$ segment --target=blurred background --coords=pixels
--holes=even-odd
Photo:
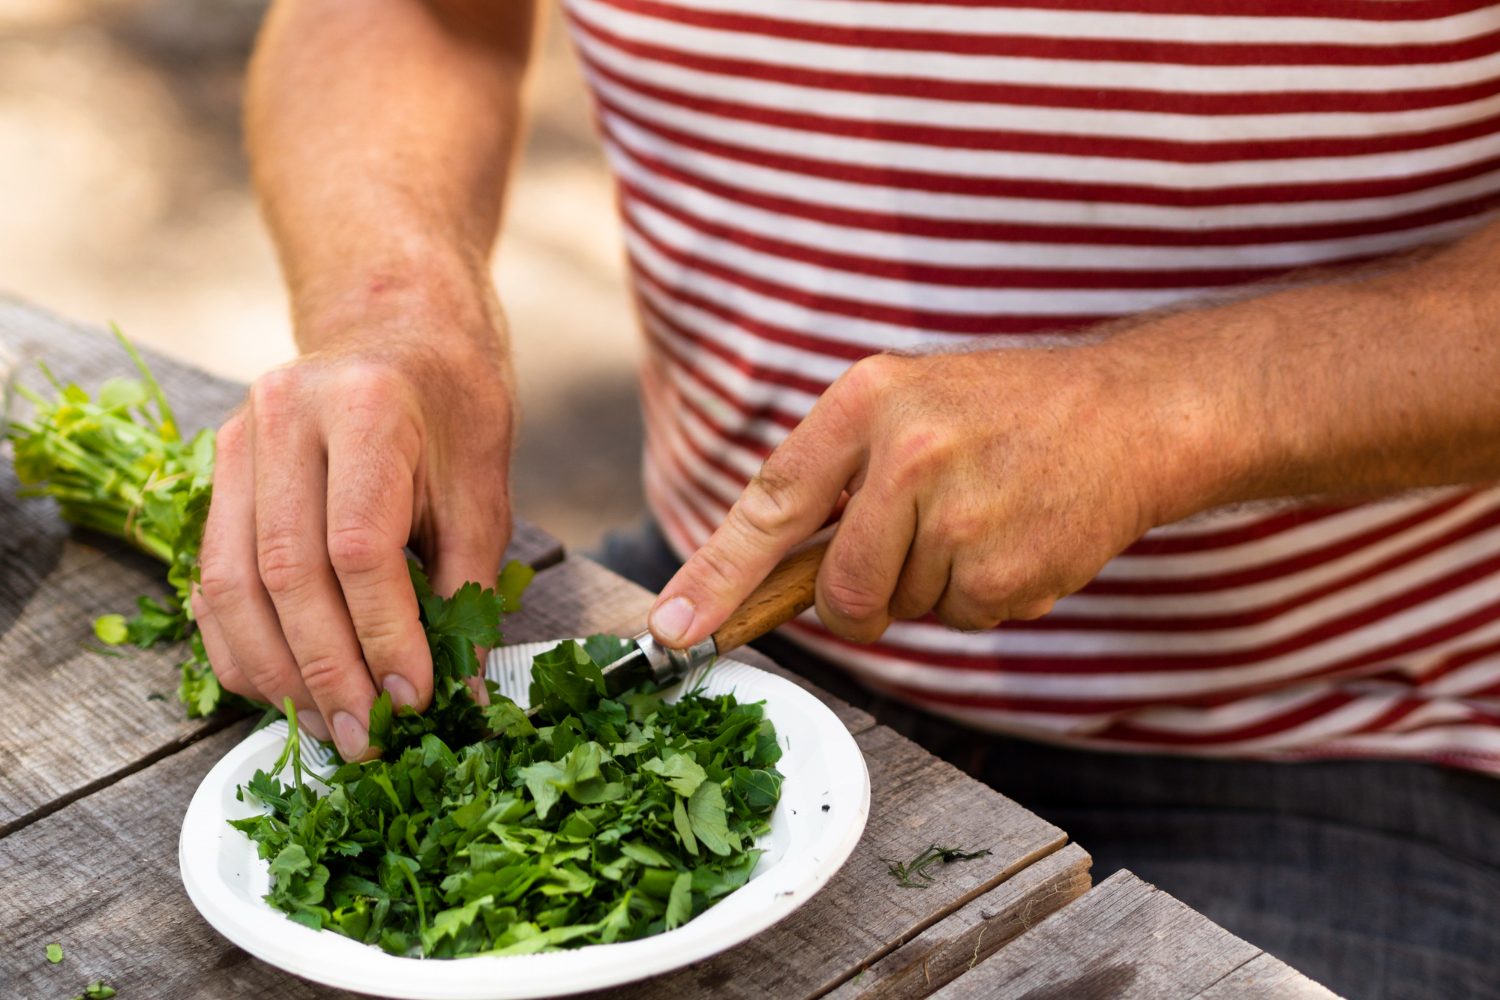
[[[0,290],[73,320],[97,325],[113,320],[137,341],[242,382],[295,356],[286,303],[274,256],[250,192],[239,130],[243,71],[266,0],[0,0]],[[634,374],[640,350],[624,283],[613,195],[591,127],[586,96],[556,11],[552,11],[532,78],[530,136],[512,188],[496,273],[515,343],[523,422],[512,478],[517,513],[545,527],[575,550],[590,546],[609,528],[635,520],[642,508],[639,476],[640,426]]]

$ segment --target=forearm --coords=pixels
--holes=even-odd
[[[1115,372],[1155,414],[1141,445],[1160,450],[1154,471],[1166,486],[1154,521],[1162,524],[1216,505],[1276,497],[1366,498],[1422,487],[1500,479],[1500,284],[1493,276],[1500,259],[1500,227],[1492,226],[1445,250],[1409,262],[1146,322],[1096,346],[1106,372]]]
[[[505,177],[520,128],[520,90],[532,35],[532,5],[524,0],[425,3],[420,0],[280,0],[267,19],[251,68],[247,91],[247,136],[255,184],[280,255],[292,300],[299,344],[305,351],[327,346],[370,320],[419,302],[455,317],[455,329],[494,328],[494,324],[469,322],[489,307],[488,259],[498,229]]]

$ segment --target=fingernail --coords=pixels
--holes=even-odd
[[[330,738],[328,726],[321,716],[313,709],[306,709],[298,713],[298,726],[319,741],[327,742]]]
[[[385,677],[382,683],[384,690],[389,693],[394,707],[415,707],[417,700],[417,694],[412,684],[404,678],[395,674],[390,674]]]
[[[331,721],[336,743],[342,756],[347,760],[357,760],[365,754],[369,747],[367,729],[351,713],[341,711],[335,713]]]
[[[655,609],[650,618],[649,625],[652,631],[661,639],[670,644],[680,641],[690,628],[695,616],[695,607],[688,599],[681,597],[674,597]]]

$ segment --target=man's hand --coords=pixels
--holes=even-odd
[[[276,703],[290,694],[316,736],[332,734],[346,759],[368,757],[368,710],[382,687],[397,705],[425,706],[432,695],[431,665],[401,547],[409,538],[428,560],[434,588],[449,592],[465,580],[493,581],[510,528],[506,478],[511,436],[510,363],[488,268],[520,117],[520,90],[535,31],[532,0],[361,0],[275,0],[259,36],[246,86],[246,132],[253,179],[285,273],[302,361],[258,380],[245,407],[221,429],[212,507],[202,553],[202,588],[194,603],[211,661],[225,687]]]
[[[791,547],[817,530],[849,495],[817,582],[818,614],[837,635],[873,642],[894,618],[915,618],[932,611],[953,628],[977,629],[1045,614],[1057,599],[1083,587],[1106,562],[1147,530],[1222,504],[1285,497],[1360,500],[1420,487],[1493,482],[1500,473],[1500,396],[1494,389],[1500,358],[1494,264],[1500,257],[1500,224],[1492,224],[1443,250],[1250,298],[1115,323],[1090,345],[912,357],[878,356],[859,362],[834,384],[764,465],[719,529],[667,585],[649,620],[658,641],[681,648],[707,637]]]
[[[709,635],[790,548],[818,530],[848,495],[817,581],[817,614],[834,633],[855,641],[874,642],[894,619],[918,618],[932,612],[954,629],[985,629],[1007,619],[1034,619],[1090,580],[1100,567],[1163,517],[1163,504],[1146,489],[1165,480],[1146,464],[1159,461],[1159,412],[1147,397],[1148,386],[1108,366],[1093,348],[1011,350],[910,357],[880,355],[860,361],[827,390],[806,418],[772,454],[718,529],[665,588],[649,622],[659,641],[685,647]]]
[[[409,538],[427,559],[435,589],[447,594],[466,580],[493,581],[511,528],[506,476],[511,437],[510,377],[492,329],[472,339],[446,338],[435,329],[426,337],[386,341],[367,332],[349,346],[314,352],[255,381],[246,404],[218,431],[213,500],[202,546],[201,583],[192,604],[213,667],[225,689],[275,705],[290,695],[314,736],[333,739],[346,760],[368,757],[368,712],[380,689],[390,692],[394,704],[424,708],[432,695],[432,665],[402,550]]]

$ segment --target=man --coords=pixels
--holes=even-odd
[[[1500,901],[1500,491],[1482,485],[1500,476],[1500,231],[1487,217],[1500,198],[1500,11],[1478,4],[996,3],[772,0],[572,0],[566,4],[620,192],[636,291],[651,351],[644,378],[651,510],[681,567],[649,620],[660,640],[684,647],[709,633],[785,552],[837,514],[838,527],[818,581],[818,619],[790,631],[798,643],[891,695],[978,728],[908,714],[909,728],[1064,825],[1107,870],[1125,863],[1310,973],[1356,995],[1477,995],[1493,990]],[[507,531],[512,369],[488,272],[532,32],[531,5],[470,0],[286,0],[272,10],[251,71],[247,119],[254,172],[289,282],[302,359],[257,381],[244,408],[223,427],[196,614],[224,686],[274,702],[288,694],[348,758],[369,755],[365,718],[378,689],[419,708],[430,698],[430,668],[400,550],[409,537],[431,561],[439,589],[494,576]],[[984,730],[1134,756],[1043,746]]]

